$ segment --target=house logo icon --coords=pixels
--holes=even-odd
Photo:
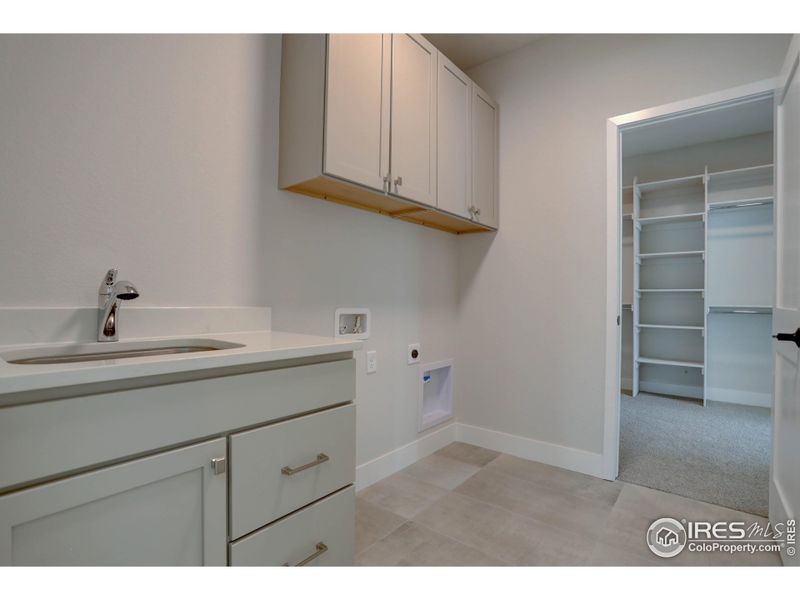
[[[648,529],[646,539],[649,548],[656,555],[663,558],[670,558],[678,555],[685,547],[687,540],[687,534],[683,524],[672,518],[660,518],[653,522]]]

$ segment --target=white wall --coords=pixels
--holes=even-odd
[[[553,36],[473,69],[470,73],[500,104],[500,178],[501,226],[497,236],[470,236],[460,241],[459,362],[467,365],[457,380],[458,416],[465,423],[597,453],[602,452],[604,354],[606,121],[609,117],[774,76],[780,66],[789,38],[784,36]]]
[[[734,169],[771,163],[773,159],[773,136],[771,131],[758,134],[738,137],[732,139],[700,144],[659,152],[631,156],[623,158],[623,185],[631,185],[635,176],[641,182],[655,181],[688,175],[701,174],[707,165],[710,172]]]
[[[454,356],[457,295],[457,237],[341,206],[277,191],[277,163],[280,36],[0,36],[0,306],[94,306],[100,278],[108,267],[115,266],[143,292],[138,304],[156,306],[266,305],[273,307],[273,329],[332,335],[334,309],[338,306],[367,306],[373,310],[373,335],[364,347],[378,350],[379,372],[367,377],[363,371],[363,353],[358,353],[358,463],[374,458],[416,438],[416,369],[405,364],[406,344],[421,341],[425,362]]]

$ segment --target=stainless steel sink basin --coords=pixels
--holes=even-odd
[[[167,355],[208,352],[244,347],[243,345],[209,339],[195,339],[191,340],[168,340],[157,342],[122,342],[94,343],[39,347],[10,351],[1,356],[9,364],[28,365],[46,365],[87,362],[103,362],[134,358],[151,357]]]

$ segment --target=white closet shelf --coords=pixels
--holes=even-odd
[[[640,356],[635,360],[639,363],[684,367],[695,368],[704,368],[704,362],[688,361],[672,360],[652,358],[644,357]]]
[[[747,314],[771,314],[773,310],[771,306],[763,305],[709,305],[709,313],[724,313]]]
[[[688,213],[664,216],[650,217],[642,218],[638,219],[638,223],[642,225],[683,222],[699,221],[703,221],[705,216],[705,212],[691,212],[693,213]]]
[[[632,310],[632,308],[633,308],[631,303],[623,303],[622,305],[622,309],[625,310]]]
[[[642,328],[662,329],[679,330],[687,330],[704,331],[704,326],[682,325],[671,325],[651,324],[647,324],[641,323],[636,326]]]
[[[698,257],[702,259],[704,256],[704,251],[700,250],[695,251],[684,251],[668,252],[646,253],[641,253],[637,256],[641,259],[662,258]]]
[[[708,172],[708,177],[711,178],[726,176],[751,175],[762,173],[771,173],[774,165],[771,162],[770,164],[760,165],[736,169],[713,172]]]
[[[691,184],[696,181],[701,184],[703,184],[704,174],[695,175],[657,181],[643,183],[639,183],[638,187],[640,191],[653,191],[672,188],[673,187],[679,187]]]
[[[760,197],[723,201],[711,202],[707,205],[709,210],[719,209],[742,208],[754,207],[771,204],[775,201],[773,196],[763,196],[765,197]]]
[[[648,289],[638,289],[637,292],[642,293],[700,293],[704,292],[704,288],[650,288]]]
[[[631,213],[623,213],[622,217],[624,218],[622,219],[633,219],[633,214]]]

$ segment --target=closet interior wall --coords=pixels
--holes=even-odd
[[[769,406],[771,391],[770,343],[774,253],[773,227],[772,132],[768,132],[659,152],[627,157],[623,160],[622,220],[622,392],[636,394],[640,391],[705,400]]]

